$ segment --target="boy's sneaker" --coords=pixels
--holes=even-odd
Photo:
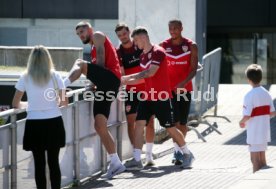
[[[183,154],[182,153],[178,151],[176,153],[174,150],[173,158],[172,159],[172,163],[176,165],[182,165],[183,161]]]
[[[193,154],[192,153],[191,151],[190,154],[183,154],[184,158],[182,165],[182,168],[187,169],[188,169],[192,168],[192,164],[195,159]]]
[[[126,170],[141,170],[143,169],[143,165],[141,159],[140,161],[136,161],[135,158],[131,158],[133,159],[126,161],[124,165],[126,168]]]
[[[126,169],[126,168],[122,163],[114,165],[115,164],[110,163],[107,171],[104,175],[101,176],[104,178],[110,179],[114,176],[125,171]]]

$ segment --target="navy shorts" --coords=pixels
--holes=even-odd
[[[138,93],[130,92],[131,91],[126,91],[127,95],[128,95],[126,100],[125,103],[125,111],[126,115],[135,114],[137,113],[137,109],[140,101],[139,101],[138,97]]]
[[[147,124],[148,123],[152,115],[156,115],[155,116],[158,120],[161,126],[167,128],[175,126],[175,120],[174,116],[172,100],[170,99],[169,99],[165,101],[141,101],[138,106],[137,115],[136,120],[146,120]]]
[[[176,122],[180,122],[181,125],[186,125],[188,120],[188,118],[191,102],[191,93],[189,92],[184,93],[186,94],[176,94],[174,91],[173,93],[173,101],[174,113]]]

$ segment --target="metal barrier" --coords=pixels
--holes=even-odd
[[[93,126],[94,119],[92,115],[93,107],[93,101],[86,101],[84,100],[78,101],[78,96],[86,89],[80,89],[69,92],[69,95],[73,95],[74,102],[65,107],[61,108],[63,118],[66,132],[66,146],[61,149],[59,158],[62,175],[62,186],[65,186],[73,182],[78,185],[82,179],[106,170],[108,159],[104,148]],[[26,119],[20,120],[16,118],[19,113],[24,113],[26,110],[11,109],[0,113],[0,117],[10,116],[10,123],[0,126],[0,188],[22,189],[29,188],[35,188],[33,159],[31,152],[27,152],[22,149],[22,142],[25,124]],[[132,147],[128,139],[126,122],[124,116],[121,101],[117,100],[112,103],[111,110],[111,114],[108,121],[108,126],[111,133],[116,140],[118,153],[121,158],[124,159],[129,158],[132,154]]]
[[[227,117],[217,115],[217,106],[219,82],[220,73],[221,59],[221,48],[218,48],[203,56],[202,61],[202,65],[203,69],[198,70],[196,77],[194,81],[194,88],[193,95],[196,99],[195,104],[195,111],[197,114],[198,119],[193,119],[187,123],[189,129],[195,131],[198,137],[205,142],[207,141],[202,134],[198,132],[198,130],[193,126],[200,124],[205,124],[215,131],[219,134],[222,134],[217,128],[217,123],[210,124],[205,118],[208,117],[216,117],[223,118],[230,122],[230,121]],[[202,116],[205,112],[214,106],[214,115],[208,115]]]

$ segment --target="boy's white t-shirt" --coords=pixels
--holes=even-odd
[[[47,84],[43,86],[40,86],[34,83],[31,77],[26,75],[26,74],[21,75],[21,76],[15,86],[16,89],[23,92],[26,92],[28,101],[27,114],[27,119],[44,119],[57,117],[61,115],[61,112],[58,106],[55,93],[56,91],[54,86],[55,86],[54,82],[52,77],[54,76],[56,78],[56,82],[59,90],[64,89],[66,89],[65,88],[61,75],[57,72],[53,71],[52,76]]]
[[[246,123],[247,135],[247,143],[250,144],[264,144],[271,141],[270,126],[270,117],[269,113],[264,115],[254,116],[249,119]],[[253,88],[246,94],[244,98],[243,111],[243,115],[246,116],[251,116],[252,110],[263,106],[269,106],[270,112],[276,111],[275,110],[271,96],[269,93],[266,89],[260,86],[260,87]]]

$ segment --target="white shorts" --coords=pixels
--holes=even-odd
[[[267,149],[267,144],[266,143],[264,144],[249,144],[249,151],[252,152],[257,152],[266,151]]]

